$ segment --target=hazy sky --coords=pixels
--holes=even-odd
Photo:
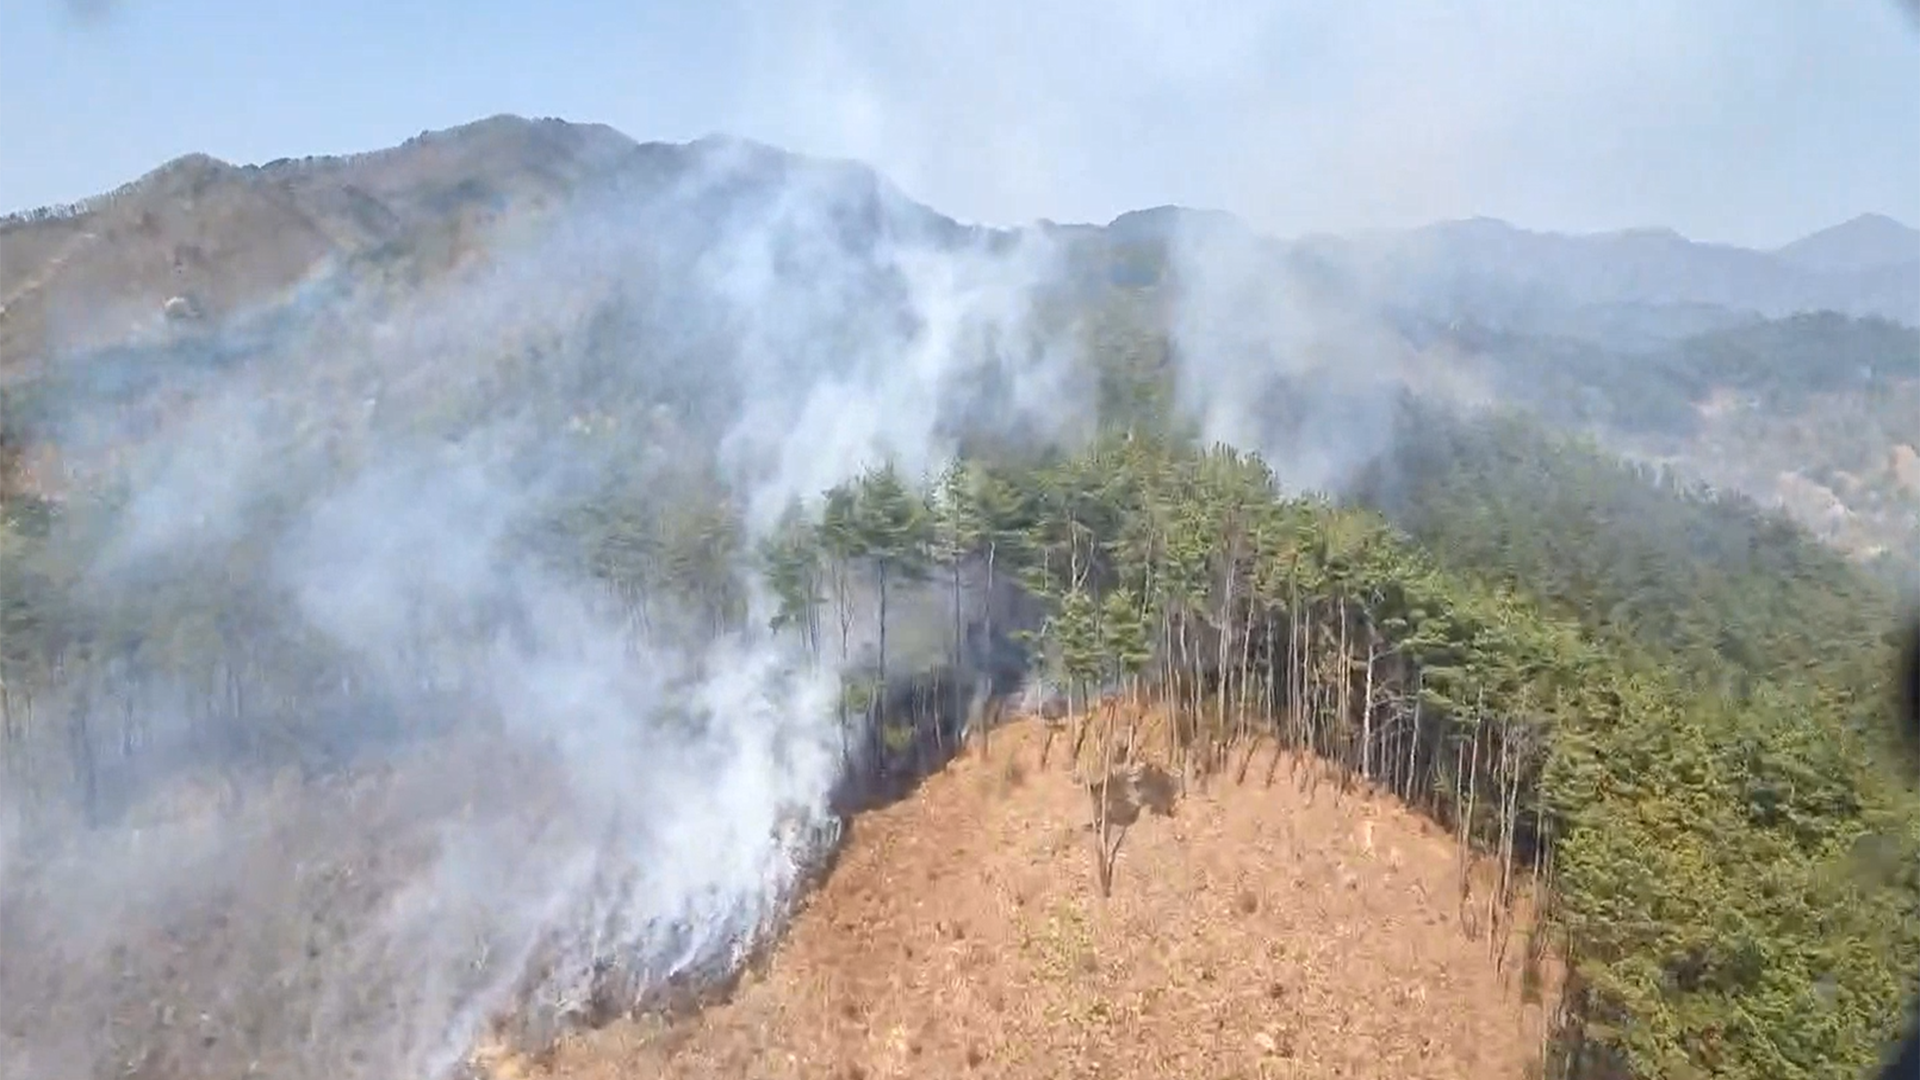
[[[1532,227],[1586,231],[1663,223],[1698,238],[1770,245],[1871,209],[1920,225],[1920,30],[1888,0],[1618,0],[1600,5],[1524,0],[1088,0],[969,0],[963,3],[859,0],[384,0],[0,0],[0,209],[15,209],[105,191],[180,153],[199,150],[236,162],[376,148],[415,134],[501,112],[607,122],[637,139],[681,140],[723,130],[806,151],[863,158],[942,211],[974,221],[1104,220],[1127,209],[1173,202],[1231,209],[1278,233],[1400,225],[1486,213]]]

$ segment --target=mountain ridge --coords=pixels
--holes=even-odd
[[[755,173],[817,169],[899,210],[906,207],[936,232],[1100,229],[1125,241],[1152,240],[1174,226],[1239,233],[1322,259],[1386,292],[1438,312],[1457,307],[1469,295],[1477,306],[1519,311],[1541,304],[1706,304],[1771,316],[1821,308],[1920,322],[1920,234],[1884,214],[1868,213],[1770,251],[1692,240],[1663,225],[1581,234],[1531,230],[1485,215],[1406,229],[1272,238],[1228,211],[1167,205],[1130,210],[1101,225],[1044,221],[1008,228],[966,224],[910,198],[878,171],[860,162],[801,154],[719,132],[683,143],[638,141],[606,125],[498,114],[365,152],[236,165],[199,152],[175,158],[112,191],[74,204],[23,211],[0,218],[9,266],[0,268],[0,321],[0,364],[58,344],[72,330],[47,326],[62,306],[91,305],[100,295],[133,300],[151,312],[182,292],[199,291],[195,307],[226,312],[288,287],[327,260],[371,252],[398,242],[459,247],[446,236],[482,231],[494,221],[552,207],[632,170],[672,172],[690,162],[729,154],[753,160]],[[228,202],[266,203],[242,225],[212,229],[211,245],[169,235],[169,211],[186,200],[204,216]],[[186,266],[209,245],[231,258],[246,253],[269,266],[238,283]],[[131,254],[149,267],[137,272],[85,272],[83,264],[103,261],[94,240],[105,234],[121,263]]]
[[[833,165],[851,164],[878,173],[857,160],[792,151],[748,137],[716,130],[683,142],[639,140],[601,122],[500,113],[440,129],[428,129],[397,144],[335,154],[283,157],[259,163],[235,163],[201,151],[189,151],[166,161],[113,189],[64,203],[51,203],[0,213],[0,235],[26,224],[87,213],[105,201],[133,191],[171,172],[198,168],[285,173],[302,169],[334,170],[402,156],[422,146],[545,132],[567,132],[579,140],[598,140],[610,155],[651,147],[729,146],[767,150],[792,158]],[[1313,229],[1294,238],[1294,243],[1333,236],[1356,239],[1464,229],[1495,230],[1530,236],[1584,240],[1658,237],[1703,246],[1799,257],[1807,248],[1834,238],[1869,237],[1890,247],[1904,245],[1878,261],[1887,262],[1920,258],[1920,231],[1887,213],[1869,210],[1769,249],[1689,237],[1670,226],[1656,224],[1578,231],[1534,228],[1494,215],[1478,214],[1408,227],[1356,229],[1341,233]],[[1065,228],[1111,227],[1143,215],[1180,214],[1241,220],[1230,210],[1169,203],[1123,211],[1104,223],[1046,217],[1031,222]]]

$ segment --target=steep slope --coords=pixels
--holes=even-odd
[[[717,310],[776,280],[822,290],[797,309],[783,348],[840,364],[817,347],[834,333],[820,324],[856,305],[903,342],[915,329],[903,310],[898,249],[942,256],[967,245],[987,259],[1011,236],[963,226],[909,199],[864,165],[800,156],[744,140],[714,137],[683,144],[635,144],[608,129],[508,117],[423,136],[397,148],[349,158],[301,159],[242,169],[204,161],[211,193],[192,201],[167,195],[155,174],[68,217],[15,219],[1,238],[13,267],[16,234],[44,256],[22,302],[0,320],[1,423],[32,448],[34,490],[57,496],[80,444],[124,459],[135,444],[168,437],[194,397],[228,392],[241,373],[274,382],[284,403],[313,410],[315,387],[325,387],[338,426],[341,398],[386,403],[380,415],[422,407],[445,416],[454,397],[486,411],[504,403],[451,374],[565,352],[600,384],[568,386],[575,409],[670,402],[683,414],[692,394],[717,410],[742,391],[712,370],[720,355],[741,348]],[[229,228],[214,273],[190,281],[145,267],[166,248],[117,231],[99,251],[87,230],[152,202],[204,231],[235,205],[277,210],[249,226]],[[39,316],[54,307],[143,314],[137,327],[100,319],[54,327]],[[193,318],[162,317],[175,288],[192,301]],[[77,243],[84,257],[61,254],[60,243]],[[35,455],[58,443],[62,462]],[[483,340],[463,328],[485,321]]]
[[[211,158],[195,155],[170,162],[95,209],[68,220],[18,223],[0,229],[7,271],[0,283],[0,359],[8,368],[38,356],[49,342],[95,347],[132,337],[162,324],[171,298],[183,298],[176,314],[219,317],[295,283],[329,257],[344,252],[349,238],[335,235],[282,187],[259,183],[252,174]]]
[[[168,297],[188,295],[201,315],[216,316],[260,305],[331,264],[361,259],[379,267],[410,255],[431,277],[486,247],[499,230],[572,204],[644,195],[692,169],[727,161],[739,180],[722,198],[762,202],[800,175],[817,186],[843,190],[847,232],[876,234],[889,222],[958,240],[970,231],[907,199],[871,170],[857,163],[814,159],[718,135],[686,144],[639,143],[606,126],[502,115],[418,136],[394,147],[346,156],[275,160],[264,165],[234,166],[203,155],[186,156],[95,200],[0,217],[0,358],[12,363],[48,351],[80,351],[126,340],[128,325],[59,318],[106,301],[147,317],[158,315]]]
[[[1526,945],[1514,928],[1502,971],[1472,904],[1462,904],[1455,847],[1439,828],[1385,798],[1309,776],[1320,766],[1284,757],[1264,784],[1271,751],[1263,749],[1243,785],[1220,777],[1206,793],[1194,787],[1170,817],[1142,816],[1121,841],[1110,898],[1096,893],[1087,797],[1059,737],[1042,767],[1043,725],[1031,720],[995,734],[989,754],[962,757],[904,802],[859,818],[840,862],[763,969],[748,978],[730,1001],[681,1022],[630,1021],[571,1037],[542,1063],[493,1058],[493,1075],[605,1080],[623,1077],[966,1077],[1374,1076],[1519,1079],[1538,1056],[1546,1007],[1521,976]]]

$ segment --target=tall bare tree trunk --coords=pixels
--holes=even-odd
[[[1249,596],[1245,604],[1245,616],[1242,620],[1237,692],[1235,700],[1235,731],[1237,736],[1246,736],[1248,729],[1247,721],[1249,712],[1251,647],[1254,637],[1253,629],[1256,615],[1256,598]]]
[[[1224,739],[1229,725],[1227,710],[1229,672],[1232,653],[1232,624],[1237,580],[1235,551],[1229,540],[1226,556],[1225,579],[1218,623],[1218,640],[1216,650],[1215,728],[1210,744]],[[1210,745],[1204,767],[1209,774],[1214,768],[1214,747]]]
[[[837,615],[840,633],[840,647],[837,664],[844,672],[849,664],[851,611],[846,570],[844,563],[836,559],[834,571]],[[850,712],[847,707],[845,687],[843,678],[839,704],[843,768],[851,768],[851,735],[852,721]]]
[[[1102,735],[1102,766],[1095,826],[1096,877],[1101,895],[1104,899],[1110,896],[1114,853],[1108,846],[1110,789],[1112,774],[1113,726],[1110,720],[1104,727]]]
[[[1355,757],[1352,746],[1351,669],[1350,613],[1344,591],[1339,600],[1338,653],[1337,663],[1336,710],[1339,736],[1342,745],[1335,747],[1341,773],[1341,789],[1345,792],[1350,786]]]
[[[1369,632],[1368,649],[1366,663],[1364,692],[1361,706],[1362,714],[1361,776],[1364,781],[1371,781],[1373,772],[1372,766],[1373,746],[1373,705],[1375,678],[1375,667],[1377,659],[1376,643]]]
[[[994,658],[993,616],[995,585],[995,571],[997,542],[989,538],[986,553],[986,567],[983,606],[983,647],[986,653],[988,679],[991,683]],[[983,758],[990,755],[990,735],[993,724],[998,719],[997,710],[990,709],[981,729],[981,746]],[[988,693],[991,697],[992,689],[990,684]]]
[[[1459,862],[1462,920],[1466,921],[1468,915],[1467,906],[1470,900],[1472,857],[1472,827],[1476,808],[1478,763],[1480,758],[1482,718],[1477,709],[1471,740],[1471,758],[1467,775],[1467,798],[1459,829]]]
[[[1403,782],[1405,786],[1401,796],[1417,806],[1423,805],[1413,797],[1418,781],[1416,775],[1416,753],[1423,734],[1421,729],[1422,689],[1422,673],[1416,668],[1414,698],[1410,729],[1408,733]]]

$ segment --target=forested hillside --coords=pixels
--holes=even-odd
[[[1747,320],[1651,346],[1611,345],[1564,335],[1509,333],[1461,324],[1438,334],[1436,339],[1485,365],[1499,398],[1561,428],[1589,435],[1605,448],[1672,471],[1685,482],[1742,494],[1762,506],[1782,511],[1820,538],[1867,562],[1879,564],[1908,589],[1920,588],[1920,456],[1920,331],[1891,321],[1818,312],[1771,320]]]
[[[1857,1075],[1892,1031],[1915,959],[1914,881],[1884,873],[1920,851],[1913,796],[1872,763],[1886,607],[1870,586],[1792,527],[1739,502],[1700,497],[1511,420],[1481,423],[1410,413],[1397,461],[1380,464],[1401,495],[1363,487],[1407,532],[1369,511],[1283,497],[1257,457],[1178,443],[1137,427],[1067,456],[987,455],[923,480],[881,466],[792,510],[759,556],[781,602],[772,620],[816,656],[855,615],[889,626],[883,607],[913,587],[953,594],[953,619],[975,618],[962,594],[1012,581],[1044,605],[1036,642],[1042,673],[1082,702],[1099,693],[1154,696],[1184,717],[1176,752],[1220,784],[1243,780],[1255,734],[1316,751],[1469,832],[1519,874],[1542,872],[1555,884],[1553,916],[1577,976],[1565,1051],[1576,1075],[1701,1075],[1770,1077]],[[37,664],[96,665],[104,705],[126,664],[195,665],[226,682],[200,722],[250,743],[269,734],[317,753],[340,734],[327,711],[367,705],[296,696],[340,668],[315,641],[276,632],[271,597],[255,591],[231,554],[196,577],[182,564],[144,586],[145,602],[92,614],[63,605],[57,566],[82,518],[69,508],[49,526],[18,501],[10,506],[9,744],[23,753]],[[599,578],[635,620],[674,610],[714,635],[747,619],[744,586],[733,576],[742,524],[715,488],[599,492],[560,516],[539,548]],[[876,695],[890,672],[930,662],[882,636],[869,668],[850,671],[838,707],[847,748],[910,770],[954,734],[937,706]],[[57,742],[83,754],[88,813],[98,819],[130,795],[124,774],[144,734],[95,705],[96,729],[69,729]]]
[[[1419,339],[1356,295],[1335,264],[1173,210],[1127,217],[1106,230],[970,231],[914,205],[857,169],[708,143],[544,219],[536,241],[439,278],[331,277],[292,301],[191,336],[75,355],[10,401],[0,574],[0,738],[7,795],[0,824],[0,1047],[33,1080],[112,1075],[163,1080],[258,1068],[286,1078],[445,1074],[489,1023],[536,1042],[737,967],[766,943],[837,842],[846,811],[905,790],[969,732],[990,747],[995,700],[1026,683],[1067,695],[1082,737],[1090,702],[1147,701],[1175,717],[1165,750],[1192,784],[1241,784],[1273,744],[1310,751],[1436,817],[1502,865],[1498,887],[1470,901],[1494,925],[1529,878],[1549,900],[1527,967],[1556,952],[1571,968],[1550,1076],[1768,1078],[1857,1077],[1893,1033],[1920,954],[1920,799],[1878,761],[1892,603],[1884,588],[1787,519],[1567,437],[1561,385],[1659,432],[1684,431],[1701,393],[1731,389],[1791,409],[1904,381],[1911,330],[1830,316],[1717,328],[1626,372],[1594,359],[1516,410],[1485,386],[1493,350]]]
[[[1503,584],[1525,589],[1560,613],[1614,639],[1658,650],[1698,672],[1826,674],[1860,660],[1862,644],[1891,619],[1888,593],[1780,514],[1736,493],[1717,493],[1663,468],[1621,462],[1590,441],[1553,436],[1523,415],[1509,413],[1472,421],[1410,404],[1402,415],[1393,457],[1375,464],[1356,489],[1357,497],[1386,511],[1412,535],[1462,569],[1490,574]]]

